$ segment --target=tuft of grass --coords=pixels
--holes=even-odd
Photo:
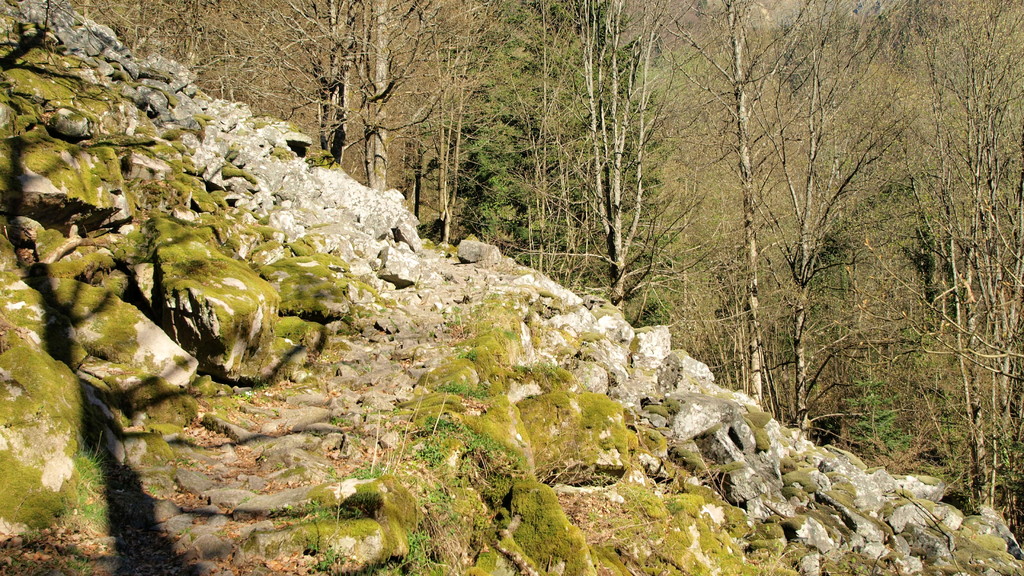
[[[482,400],[487,399],[490,395],[486,387],[478,385],[472,385],[468,383],[460,381],[449,381],[435,388],[437,392],[443,392],[469,398],[473,398]]]
[[[70,510],[64,518],[64,522],[79,531],[100,533],[105,534],[109,532],[108,509],[105,493],[105,478],[101,454],[90,451],[82,450],[74,458],[74,464],[77,475],[77,482],[71,496],[75,501],[69,503]]]

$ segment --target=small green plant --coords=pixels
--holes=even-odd
[[[409,574],[427,574],[440,568],[430,557],[430,535],[423,531],[419,531],[408,534],[409,552],[405,558],[405,571]]]
[[[251,400],[255,395],[255,391],[252,388],[248,389],[242,390],[233,395],[236,398],[247,400]]]
[[[314,570],[321,572],[330,572],[332,569],[338,562],[340,558],[337,550],[330,548],[325,551],[323,555],[313,566]],[[319,551],[313,550],[314,554]]]
[[[381,476],[385,473],[385,469],[383,467],[376,465],[367,465],[357,469],[349,476],[352,478],[367,480],[379,478]]]

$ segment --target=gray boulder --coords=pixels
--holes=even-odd
[[[75,142],[93,137],[93,126],[89,118],[80,112],[69,108],[61,107],[47,120],[47,129],[54,135],[65,140]]]
[[[719,466],[725,477],[724,489],[727,499],[738,506],[756,499],[762,504],[756,507],[765,518],[771,514],[770,506],[763,506],[768,501],[784,502],[780,492],[783,487],[777,452],[771,450],[770,441],[762,430],[755,430],[748,421],[745,408],[733,401],[691,392],[678,392],[665,397],[665,407],[674,414],[669,424],[669,437],[676,441],[693,440],[704,459]],[[748,513],[752,513],[752,508],[748,506]]]
[[[632,346],[632,363],[634,368],[646,370],[655,370],[660,367],[671,351],[671,334],[667,326],[653,326],[641,328],[635,331],[635,336]]]
[[[943,561],[947,562],[952,559],[956,546],[955,538],[952,534],[938,531],[929,527],[912,524],[908,524],[901,535],[905,538],[913,555],[921,558],[926,564],[931,565]]]
[[[932,515],[922,506],[919,503],[909,502],[904,504],[897,506],[890,512],[885,515],[885,520],[893,530],[897,534],[904,532],[909,525],[923,526],[927,526],[932,519]]]
[[[608,392],[609,384],[608,372],[598,364],[594,362],[580,361],[575,364],[571,371],[578,382],[580,382],[587,391],[605,395]]]
[[[461,263],[467,263],[478,264],[482,266],[493,266],[501,261],[501,254],[499,249],[492,245],[481,242],[469,240],[464,240],[459,244],[458,251],[458,257]]]
[[[904,477],[894,479],[899,488],[911,493],[915,498],[939,502],[945,494],[946,484],[942,481],[936,478],[920,475],[915,476],[909,475]]]
[[[393,246],[386,246],[379,254],[381,266],[378,272],[378,277],[383,280],[392,284],[399,289],[406,288],[415,284],[420,280],[420,263],[412,254],[404,252]]]
[[[555,310],[562,313],[580,307],[583,303],[583,299],[570,290],[536,271],[530,271],[515,278],[512,283],[515,286],[524,288],[542,298],[545,303]],[[588,314],[592,317],[589,311],[583,308]]]
[[[833,482],[839,482],[838,477],[857,488],[854,498],[854,506],[859,509],[873,513],[880,510],[885,501],[885,493],[894,491],[895,485],[892,477],[882,470],[869,474],[854,464],[844,455],[836,453],[830,453],[830,457],[824,459],[818,463],[819,470],[829,476]]]
[[[401,220],[393,230],[394,241],[404,243],[414,252],[418,252],[422,250],[422,242],[415,227],[414,223],[408,220]]]
[[[172,171],[171,167],[165,161],[138,153],[132,152],[123,158],[121,162],[122,166],[122,172],[125,178],[131,180],[140,180],[144,181],[165,180]]]
[[[837,549],[840,542],[838,536],[823,523],[812,516],[797,516],[782,522],[788,540],[804,544],[809,547],[819,551],[824,554],[828,554]]]
[[[597,319],[597,327],[599,331],[614,343],[619,345],[628,346],[634,342],[635,333],[632,327],[621,315],[620,312],[615,314],[604,314]]]
[[[725,438],[734,437],[727,444],[735,448],[726,450],[716,461],[729,461],[724,458],[738,455],[747,447],[753,448],[754,440],[753,433],[743,419],[743,409],[737,404],[729,400],[691,392],[677,392],[666,397],[666,403],[670,403],[676,411],[671,426],[671,434],[674,439],[685,441],[703,435],[716,433],[724,428]]]
[[[171,92],[184,92],[186,96],[195,96],[194,84],[196,77],[191,70],[179,63],[169,59],[159,54],[151,54],[140,62],[139,78],[155,80],[167,85]]]
[[[714,375],[705,364],[691,357],[683,351],[671,351],[665,358],[658,370],[658,385],[660,393],[667,394],[677,391],[688,391],[699,392],[711,389],[714,385]]]

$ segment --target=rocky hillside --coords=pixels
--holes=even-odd
[[[706,366],[672,347],[665,327],[634,329],[605,301],[577,296],[534,271],[516,265],[488,245],[465,240],[455,249],[422,242],[400,193],[367,190],[343,173],[306,159],[312,140],[281,121],[253,116],[245,106],[209,98],[197,89],[188,70],[158,57],[134,58],[105,27],[82,19],[60,0],[7,0],[0,8],[4,42],[0,50],[0,180],[0,574],[339,574],[608,575],[759,574],[1022,574],[1021,549],[994,510],[967,513],[942,502],[945,485],[933,477],[892,475],[838,449],[813,445],[763,412],[749,397],[718,387]]]

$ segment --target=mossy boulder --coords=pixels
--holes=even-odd
[[[802,469],[784,474],[782,478],[784,485],[789,486],[794,486],[798,487],[806,493],[814,493],[821,489],[814,477],[816,470],[815,468],[802,468]]]
[[[260,268],[260,275],[273,284],[280,294],[281,301],[280,308],[282,314],[297,316],[306,320],[324,323],[345,318],[357,311],[358,305],[353,303],[376,299],[376,293],[371,287],[347,276],[348,266],[342,259],[326,254],[281,259]]]
[[[125,419],[135,424],[152,423],[160,423],[186,425],[198,415],[198,407],[195,398],[183,386],[172,383],[146,370],[133,366],[90,359],[78,367],[79,375],[91,377],[90,383],[102,391],[109,406],[120,411]]]
[[[94,285],[102,285],[115,294],[123,294],[128,282],[128,277],[116,269],[116,263],[110,251],[105,248],[87,247],[82,247],[66,257],[45,267],[46,275],[56,278],[76,279]],[[37,242],[37,254],[41,247]],[[42,267],[37,265],[37,270]]]
[[[1007,551],[1007,543],[1004,539],[997,535],[991,534],[975,534],[970,540],[979,547],[988,552],[996,554],[1005,554]]]
[[[636,439],[626,428],[623,407],[606,396],[592,393],[576,394],[564,391],[557,391],[523,400],[518,406],[524,426],[529,432],[538,478],[578,485],[610,484],[621,478],[629,466],[631,447],[636,447]]]
[[[69,320],[49,306],[44,296],[27,284],[18,276],[11,272],[0,272],[0,302],[4,302],[2,313],[10,323],[32,333],[34,341],[40,344],[46,353],[70,366],[76,365],[86,358],[87,353],[75,337],[75,331]]]
[[[443,364],[425,373],[420,377],[419,385],[434,391],[473,397],[487,397],[487,391],[480,388],[480,378],[474,366],[473,362],[465,358],[453,358]]]
[[[0,361],[0,465],[4,481],[0,482],[0,534],[18,533],[30,529],[39,529],[50,525],[65,508],[74,472],[74,459],[81,431],[82,407],[78,380],[66,365],[55,360],[39,346],[19,333],[6,334]]]
[[[132,214],[129,204],[124,195],[124,184],[116,151],[112,147],[100,146],[84,147],[51,137],[42,127],[25,134],[0,141],[0,181],[5,182],[0,197],[0,208],[5,212],[27,216],[49,227],[66,228],[73,224],[85,229],[91,230],[129,220]]]
[[[482,438],[488,443],[489,459],[492,463],[495,473],[525,472],[524,468],[526,463],[532,456],[527,440],[527,431],[518,409],[506,398],[499,396],[491,400],[487,410],[477,415],[467,415],[463,417],[467,427]],[[503,470],[501,464],[508,464]]]
[[[467,410],[459,396],[442,392],[420,395],[398,405],[399,414],[410,416],[415,424],[421,426],[432,426],[436,420],[446,414],[463,413]]]
[[[50,308],[68,320],[75,329],[76,338],[90,355],[114,363],[133,366],[145,379],[158,378],[173,386],[185,387],[194,376],[199,362],[173,341],[155,324],[133,306],[124,302],[107,289],[91,286],[74,280],[42,277],[29,280],[31,285],[43,295]]]
[[[412,494],[394,476],[383,476],[376,479],[366,480],[352,479],[336,484],[323,485],[312,490],[309,496],[317,509],[334,518],[346,518],[352,520],[327,526],[330,530],[318,533],[305,531],[307,535],[317,537],[316,549],[325,550],[330,549],[351,554],[351,550],[359,547],[362,538],[363,556],[356,561],[361,564],[369,564],[409,554],[409,535],[415,528],[419,520],[419,510]],[[373,540],[374,546],[367,546],[367,540]]]
[[[94,129],[93,122],[88,116],[73,108],[60,107],[46,119],[46,128],[54,136],[68,141],[75,142],[90,138],[93,134]]]
[[[826,514],[819,514],[807,515],[800,514],[784,519],[780,524],[783,529],[787,540],[805,545],[826,554],[834,550],[842,539],[835,529],[835,520]]]
[[[246,558],[272,559],[282,557],[295,557],[307,552],[323,553],[345,558],[355,565],[370,566],[387,560],[390,556],[386,547],[384,530],[381,524],[369,518],[347,519],[324,518],[320,519],[310,519],[271,529],[254,531],[241,543],[241,557]]]
[[[514,543],[537,567],[558,568],[554,572],[567,576],[596,576],[597,572],[583,533],[570,523],[562,509],[555,493],[550,487],[531,480],[523,480],[514,484],[508,496],[508,509],[513,525],[517,524],[511,534]]]
[[[155,303],[161,314],[161,325],[181,347],[197,358],[201,371],[229,379],[258,379],[264,377],[267,362],[272,356],[279,296],[273,287],[242,262],[231,259],[212,246],[209,229],[194,228],[168,218],[156,218],[149,223],[149,233],[155,236]]]
[[[88,82],[75,73],[89,67],[83,60],[77,57],[59,53],[41,44],[37,46],[24,45],[22,50],[8,54],[4,72],[5,78],[10,84],[10,94],[22,97],[41,109],[48,110],[57,110],[63,107],[75,108],[79,113],[97,121],[102,131],[123,131],[127,126],[121,121],[120,114],[124,98],[116,91],[99,84]],[[29,110],[19,110],[28,114]]]
[[[320,323],[308,321],[292,316],[283,316],[277,321],[275,330],[278,338],[287,340],[293,346],[300,346],[312,351],[318,352],[327,344],[327,328]]]

